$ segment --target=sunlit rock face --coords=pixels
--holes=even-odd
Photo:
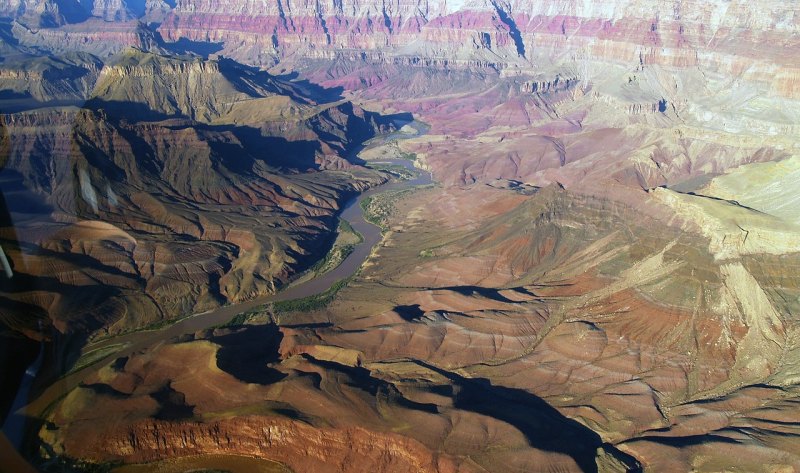
[[[669,3],[650,1],[559,2],[539,1],[495,2],[474,1],[458,2],[284,2],[241,2],[233,9],[213,0],[183,0],[178,3],[160,29],[166,38],[224,42],[228,50],[246,56],[249,49],[258,46],[276,55],[291,54],[298,50],[310,55],[324,55],[347,49],[387,52],[390,56],[413,55],[453,60],[481,57],[491,61],[524,66],[536,61],[568,54],[579,54],[584,58],[690,67],[700,64],[727,72],[741,72],[753,65],[761,66],[748,73],[770,82],[775,93],[796,93],[797,57],[792,52],[797,46],[797,6],[790,2],[772,1],[767,4],[747,2],[700,2],[688,1]]]
[[[65,19],[57,2],[45,0],[11,0],[0,7],[0,15],[17,19],[20,23],[34,27],[53,27],[61,25],[65,23]]]
[[[800,324],[800,213],[797,209],[800,141],[800,8],[795,2],[693,1],[219,1],[29,1],[1,6],[4,61],[0,62],[4,162],[25,245],[3,247],[26,281],[48,281],[41,289],[8,291],[2,321],[12,331],[36,338],[38,323],[59,333],[113,335],[274,292],[300,270],[323,258],[346,198],[388,179],[353,156],[365,138],[397,129],[386,117],[395,114],[425,122],[424,135],[364,150],[359,158],[406,157],[433,176],[436,186],[396,196],[385,204],[381,240],[361,269],[326,305],[262,306],[243,324],[193,331],[96,364],[48,412],[39,437],[56,454],[95,461],[151,462],[224,453],[272,459],[298,471],[709,471],[800,471]]]
[[[21,286],[6,296],[15,302],[3,310],[4,323],[23,331],[53,324],[57,331],[85,337],[96,331],[120,332],[196,311],[273,292],[303,267],[327,244],[335,216],[348,196],[385,181],[386,177],[349,162],[350,148],[391,125],[379,116],[344,101],[331,104],[317,103],[296,85],[229,61],[174,58],[132,49],[105,65],[81,62],[82,57],[41,60],[35,69],[6,71],[0,80],[20,98],[7,102],[17,107],[34,107],[1,116],[5,140],[3,187],[19,220],[15,234],[22,243],[5,247],[20,278],[51,278],[54,283],[45,290]],[[19,307],[27,307],[36,317],[19,317]],[[88,100],[82,98],[91,82]]]
[[[122,0],[95,0],[92,10],[92,16],[100,18],[106,21],[124,21],[135,17],[132,11],[128,9],[127,3]]]

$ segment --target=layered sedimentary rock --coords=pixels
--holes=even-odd
[[[560,415],[537,398],[518,391],[493,386],[486,380],[474,381],[417,365],[414,379],[399,379],[377,366],[363,367],[353,363],[335,347],[316,350],[317,358],[306,353],[313,348],[296,344],[306,338],[304,330],[265,328],[206,333],[200,339],[166,347],[155,357],[137,357],[116,361],[114,369],[104,369],[86,387],[74,390],[64,408],[53,415],[55,448],[80,457],[145,462],[188,453],[224,452],[259,456],[285,463],[295,471],[360,471],[365,467],[380,471],[479,471],[489,465],[525,468],[595,469],[599,461],[621,467],[635,465],[627,456],[600,441],[590,431]],[[245,351],[258,358],[263,365],[246,367],[237,362],[237,356]],[[492,417],[507,418],[515,409],[524,414],[509,425]],[[97,412],[116,412],[102,420],[83,407],[94,404]],[[107,427],[104,438],[94,434],[98,421]],[[203,359],[188,371],[180,363]],[[232,396],[215,396],[219,389],[226,389]],[[84,422],[70,421],[77,414],[86,416]],[[504,451],[493,453],[492,448],[502,445]],[[414,363],[404,365],[412,374]],[[84,437],[83,443],[68,440]],[[147,420],[150,415],[162,420]],[[536,447],[525,448],[529,441]]]
[[[482,58],[489,63],[514,70],[513,66],[524,68],[561,57],[592,61],[611,61],[626,64],[657,64],[676,67],[700,67],[729,74],[744,74],[747,79],[763,83],[770,93],[796,98],[797,65],[793,51],[797,46],[796,6],[779,1],[757,6],[748,2],[723,2],[712,4],[685,2],[666,4],[659,2],[595,2],[586,5],[578,2],[468,2],[456,6],[443,2],[381,2],[377,4],[345,3],[333,5],[284,2],[248,4],[239,12],[232,13],[213,1],[188,1],[178,3],[160,29],[165,38],[175,41],[182,38],[223,43],[228,52],[253,61],[264,60],[264,49],[279,57],[299,52],[313,57],[334,57],[339,50],[384,51],[389,56],[414,56],[420,59],[439,58],[453,63]],[[741,25],[747,25],[747,32],[742,34]]]
[[[798,376],[797,325],[791,316],[797,304],[796,255],[715,256],[700,232],[670,226],[670,213],[642,214],[661,198],[643,196],[639,208],[573,194],[555,185],[529,195],[483,186],[425,190],[398,203],[398,214],[370,264],[327,309],[314,313],[272,314],[287,326],[257,325],[205,333],[115,363],[89,378],[50,418],[55,426],[42,435],[66,453],[99,460],[152,461],[177,456],[230,451],[277,460],[299,470],[316,469],[320,457],[346,471],[368,465],[380,471],[401,471],[409,467],[398,458],[413,458],[420,471],[493,471],[554,469],[577,471],[687,470],[712,471],[733,467],[762,472],[796,468],[800,461],[793,439],[799,431],[792,413],[800,397],[794,385]],[[364,456],[360,435],[371,435],[384,460],[378,464]],[[339,461],[340,431],[347,430],[353,461]],[[294,443],[303,434],[315,448],[304,450]],[[739,222],[759,218],[756,213],[740,209]],[[425,462],[429,451],[440,452],[436,467]],[[743,243],[728,237],[725,246],[738,249]],[[316,435],[326,435],[325,447],[316,448]],[[109,425],[106,435],[95,435],[98,424]]]
[[[173,59],[131,50],[120,62],[100,70],[91,99],[81,107],[43,108],[4,115],[3,125],[10,138],[4,157],[4,190],[14,215],[19,244],[5,245],[18,281],[29,281],[8,288],[7,298],[49,317],[61,332],[119,331],[273,291],[327,245],[330,226],[343,198],[385,180],[381,175],[354,167],[347,159],[350,147],[382,128],[381,118],[343,102],[319,105],[295,86],[234,64]],[[36,319],[22,320],[10,305],[4,316],[7,324],[25,330],[36,327]],[[43,289],[36,285],[37,278],[50,277],[54,283]]]
[[[232,15],[224,5],[211,1],[196,3],[190,1],[178,3],[160,30],[167,39],[176,40],[182,37],[211,42],[231,42],[231,47],[245,49],[265,48],[274,51],[282,49],[289,53],[298,48],[318,50],[322,52],[344,47],[370,50],[401,46],[415,39],[431,13],[429,3],[412,1],[403,1],[370,3],[352,2],[336,4],[301,2],[268,2],[247,4],[241,13]]]
[[[0,85],[3,95],[5,113],[46,104],[61,104],[65,102],[80,103],[90,95],[102,66],[100,60],[88,54],[74,53],[58,56],[38,57],[32,54],[11,50],[0,68]]]
[[[64,0],[9,0],[0,7],[0,17],[13,19],[29,27],[42,28],[56,27],[71,23],[79,23],[91,17],[101,18],[106,21],[124,21],[140,17],[145,13],[161,7],[155,2],[134,2],[134,4],[141,4],[142,8],[132,8],[123,0],[98,0],[94,1]]]
[[[227,60],[166,59],[168,49],[220,55],[337,88],[372,109],[410,113],[430,126],[426,134],[394,146],[432,174],[440,186],[395,198],[383,240],[362,269],[328,306],[307,312],[266,306],[243,327],[190,334],[96,368],[49,413],[39,436],[59,454],[99,461],[142,462],[223,451],[278,460],[299,471],[332,467],[340,471],[626,471],[641,467],[651,471],[789,471],[800,468],[797,409],[798,352],[798,213],[794,210],[799,136],[797,6],[789,2],[372,2],[306,3],[280,0],[232,5],[204,0],[180,0],[175,6],[149,1],[140,12],[121,2],[96,2],[94,19],[39,29],[12,12],[18,23],[2,30],[21,43],[58,52],[86,49],[105,59],[48,60],[29,70],[4,63],[1,77],[10,96],[86,98],[83,108],[40,109],[39,104],[2,117],[13,141],[8,182],[24,182],[12,191],[28,246],[8,250],[17,271],[47,284],[42,291],[12,291],[6,300],[61,329],[118,331],[270,292],[320,252],[343,197],[384,179],[346,160],[356,144],[382,126],[381,119],[340,98],[320,102],[304,92],[310,85],[281,79]],[[72,71],[69,79],[31,86],[48,71]],[[34,335],[30,321],[8,316],[5,323]],[[25,227],[26,217],[46,213],[53,220]],[[164,54],[118,53],[129,44]],[[92,306],[91,321],[79,316]]]
[[[119,21],[125,21],[136,17],[134,14],[129,8],[126,2],[122,0],[95,0],[91,11],[92,16],[100,18],[108,22]]]
[[[323,318],[339,317],[334,328],[313,328],[314,336],[296,335],[314,354],[322,344],[359,352],[359,362],[390,378],[406,380],[407,393],[420,388],[414,381],[431,366],[539,395],[654,471],[697,469],[704,472],[739,466],[754,471],[796,468],[800,460],[794,440],[798,424],[766,415],[796,404],[797,347],[794,341],[797,281],[789,276],[797,263],[797,232],[775,218],[769,218],[731,203],[695,196],[704,201],[683,217],[709,215],[738,222],[741,228],[720,229],[705,235],[695,226],[675,227],[672,212],[659,210],[661,195],[643,196],[635,206],[576,196],[555,186],[544,188],[532,197],[474,186],[410,199],[400,206],[409,217],[397,220],[377,254],[378,260]],[[400,360],[427,360],[425,369],[400,364]],[[765,230],[771,226],[788,230],[776,239]],[[475,200],[477,191],[482,206],[464,205]],[[510,421],[497,413],[494,420]]]
[[[61,11],[57,2],[46,0],[17,0],[6,2],[0,9],[0,14],[4,17],[12,17],[24,24],[34,27],[53,27],[61,25],[65,23],[65,19]]]
[[[13,24],[12,33],[19,43],[25,46],[44,49],[60,55],[76,52],[87,52],[103,57],[111,56],[131,47],[142,49],[153,49],[156,44],[151,31],[147,29],[139,22],[134,20],[126,22],[107,22],[98,18],[90,18],[85,21],[78,23],[65,25],[59,28],[29,28],[18,23]]]
[[[221,44],[224,53],[250,63],[269,65],[284,59],[349,57],[356,60],[389,62],[408,57],[417,65],[437,64],[501,69],[514,74],[566,59],[576,62],[581,80],[591,80],[595,62],[611,62],[628,66],[659,65],[680,68],[699,68],[711,73],[739,76],[774,96],[798,98],[800,66],[796,61],[797,6],[778,1],[756,7],[748,2],[722,2],[709,5],[687,1],[670,4],[643,1],[595,2],[588,6],[578,2],[495,2],[473,1],[454,5],[444,2],[314,3],[273,2],[247,3],[234,10],[211,0],[184,0],[171,7],[165,4],[147,4],[142,8],[131,8],[123,2],[97,2],[86,15],[107,21],[158,19],[160,33],[167,42],[190,41]],[[9,5],[3,15],[24,21],[26,10],[50,19],[49,26],[69,25],[36,32],[36,39],[19,30],[25,41],[62,50],[87,48],[78,41],[92,43],[98,26],[88,28],[93,21],[73,15],[70,22],[57,15],[59,4]],[[141,40],[113,25],[104,40],[136,47]],[[97,51],[106,54],[116,51],[97,45]]]

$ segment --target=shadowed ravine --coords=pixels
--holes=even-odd
[[[9,469],[1,450],[11,448],[42,471],[176,472],[190,471],[354,473],[675,472],[800,472],[800,1],[612,0],[601,2],[514,0],[353,1],[233,0],[9,0],[0,6],[0,239],[0,364],[0,473]]]
[[[284,301],[306,297],[322,293],[329,289],[333,284],[354,274],[367,258],[375,244],[380,241],[381,233],[379,228],[365,220],[360,204],[365,198],[380,192],[409,188],[430,183],[432,178],[428,172],[419,172],[417,177],[411,180],[388,183],[365,192],[347,202],[339,217],[348,221],[354,229],[363,236],[363,242],[357,245],[342,263],[334,269],[318,277],[296,285],[291,285],[277,294],[255,298],[246,302],[226,306],[210,311],[190,316],[162,329],[139,331],[107,339],[87,346],[84,351],[96,350],[115,345],[121,345],[121,349],[110,354],[88,367],[76,371],[58,380],[43,391],[41,395],[27,406],[27,412],[32,413],[43,412],[52,402],[81,384],[82,380],[113,359],[128,356],[157,343],[226,323],[237,315],[271,302]],[[410,170],[416,169],[410,161],[399,159],[391,160],[391,164],[401,165]],[[392,134],[386,139],[410,138],[418,135],[414,134]],[[417,133],[424,132],[424,125],[418,125]]]
[[[542,399],[524,390],[499,386],[484,378],[467,378],[439,368],[418,359],[415,363],[439,374],[449,380],[452,384],[431,387],[437,393],[452,396],[454,407],[492,417],[513,426],[523,433],[531,446],[539,450],[561,453],[570,456],[584,472],[598,472],[596,460],[597,450],[601,448],[625,465],[629,472],[639,472],[643,470],[635,459],[609,444],[603,442],[598,434],[576,421],[566,417]]]

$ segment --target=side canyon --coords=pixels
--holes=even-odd
[[[2,389],[2,418],[21,422],[20,450],[40,471],[148,471],[157,468],[209,469],[225,454],[257,463],[229,461],[231,471],[362,472],[669,471],[800,472],[800,215],[797,205],[800,179],[800,5],[787,1],[674,1],[294,0],[7,0],[0,7],[0,187],[5,205],[0,242],[12,276],[0,284],[3,385],[16,386],[39,354],[45,360],[21,406],[15,389]],[[358,271],[327,289],[290,301],[268,298],[331,269],[360,243],[341,212],[356,195],[391,182],[411,182],[402,158],[433,179],[432,185],[386,187],[361,201],[364,217],[381,228],[381,237]],[[160,337],[167,326],[223,308],[235,315],[230,322]],[[123,336],[150,331],[157,342],[130,350]],[[78,379],[50,400],[59,379]],[[265,302],[235,314],[240,303]]]

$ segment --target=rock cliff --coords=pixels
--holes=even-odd
[[[116,63],[93,72],[96,84],[89,99],[79,107],[39,108],[3,115],[3,128],[11,135],[4,159],[6,181],[17,181],[6,193],[23,197],[11,205],[12,212],[29,215],[17,224],[18,243],[3,246],[20,278],[30,277],[31,287],[19,286],[7,295],[15,302],[37,307],[49,314],[60,332],[123,331],[226,303],[273,292],[328,246],[333,219],[344,198],[384,181],[385,175],[359,167],[348,161],[352,147],[373,134],[393,127],[387,120],[345,102],[321,103],[304,93],[299,86],[232,63],[175,59],[131,50]],[[3,312],[6,324],[26,329],[36,325],[36,320],[20,321],[13,306]],[[35,277],[53,277],[54,285],[43,291],[35,286]],[[20,77],[6,73],[6,83],[22,82]],[[99,304],[107,308],[85,311]]]
[[[25,285],[4,288],[3,324],[34,338],[38,322],[59,332],[114,334],[275,291],[327,250],[343,199],[388,178],[351,158],[363,139],[394,128],[384,115],[402,113],[424,122],[425,135],[372,148],[361,156],[403,155],[433,174],[437,187],[385,196],[382,239],[360,271],[330,301],[262,306],[239,327],[188,333],[85,370],[78,384],[44,416],[39,438],[58,454],[98,461],[146,462],[224,452],[274,459],[298,471],[637,471],[798,471],[800,353],[797,186],[800,133],[800,7],[794,2],[616,0],[612,1],[266,0],[97,1],[76,7],[60,0],[25,0],[0,7],[3,160],[2,185],[17,219],[18,235],[2,228],[3,247]]]

